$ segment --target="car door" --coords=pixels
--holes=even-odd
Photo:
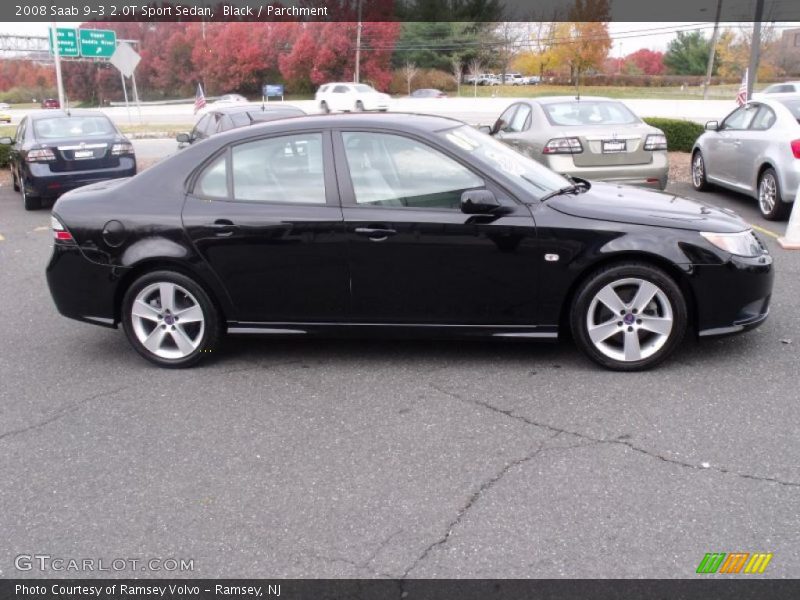
[[[194,180],[183,210],[184,227],[198,251],[226,288],[236,311],[235,320],[245,323],[310,322],[329,322],[342,320],[350,301],[343,224],[330,147],[330,134],[324,130],[283,134],[231,144],[206,163]]]
[[[743,167],[739,162],[739,148],[742,143],[742,132],[746,131],[757,110],[753,103],[735,109],[723,122],[716,136],[713,136],[714,148],[710,154],[710,164],[707,171],[708,175],[730,185],[738,187],[741,178],[739,174]]]
[[[776,137],[772,127],[776,121],[776,115],[770,107],[759,103],[750,104],[755,112],[747,129],[738,132],[740,144],[736,146],[736,159],[740,165],[733,175],[736,184],[755,192],[758,171],[764,160],[768,147]]]
[[[529,210],[480,173],[429,142],[399,133],[344,129],[333,137],[348,242],[353,318],[357,323],[442,325],[536,325],[537,316],[535,226]],[[481,216],[464,214],[459,207],[462,191],[483,188],[490,189],[503,204],[502,213]]]

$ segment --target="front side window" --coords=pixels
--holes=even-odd
[[[527,105],[521,104],[514,116],[509,125],[509,130],[516,133],[524,131],[529,126],[530,122],[531,108]]]
[[[302,134],[265,139],[233,146],[232,160],[233,198],[237,200],[309,204],[324,204],[326,200],[323,163],[323,139],[321,133],[306,133]]]
[[[742,130],[748,128],[757,110],[757,106],[750,104],[739,108],[732,112],[723,122],[722,129],[727,130]]]
[[[338,85],[333,89],[333,93],[346,93],[349,91],[347,86],[342,85]]]
[[[463,191],[484,186],[484,181],[464,166],[424,143],[398,135],[360,132],[345,132],[343,136],[347,160],[355,194],[356,203],[360,205],[458,209]]]

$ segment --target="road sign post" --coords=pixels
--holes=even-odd
[[[80,55],[86,58],[110,58],[114,53],[116,49],[116,32],[109,30],[79,29]]]

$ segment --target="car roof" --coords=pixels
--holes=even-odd
[[[544,104],[568,102],[597,101],[618,102],[618,100],[612,98],[596,96],[544,96],[542,97],[537,97],[529,99],[530,101]]]
[[[251,104],[247,105],[242,105],[226,107],[213,107],[208,110],[209,113],[231,114],[249,112],[291,112],[297,114],[306,114],[302,110],[294,106],[282,105],[273,105],[265,104],[261,105],[255,104]]]
[[[74,110],[50,109],[46,110],[31,111],[27,115],[30,119],[35,120],[46,118],[61,118],[85,116],[86,117],[92,116],[96,117],[100,116],[108,118],[106,114],[98,110],[78,109]]]
[[[325,114],[299,116],[288,119],[280,119],[254,125],[244,128],[239,128],[215,135],[212,139],[221,141],[241,139],[252,137],[274,130],[286,129],[288,125],[299,131],[318,128],[341,127],[381,129],[398,129],[426,134],[465,125],[462,121],[446,117],[414,113],[345,113],[346,114],[323,115]]]

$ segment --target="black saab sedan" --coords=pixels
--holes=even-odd
[[[136,163],[133,146],[119,131],[106,115],[98,111],[72,111],[49,110],[32,112],[22,119],[17,129],[15,138],[0,138],[0,143],[12,145],[9,158],[14,190],[21,192],[25,210],[39,209],[43,200],[52,199],[67,191],[86,184],[109,179],[129,177],[136,174]]]
[[[702,337],[730,333],[760,324],[767,316],[773,280],[773,259],[747,224],[734,214],[669,194],[608,184],[568,180],[461,122],[435,116],[354,114],[295,118],[231,131],[199,143],[125,182],[104,182],[65,194],[54,206],[52,222],[55,244],[46,275],[58,310],[68,317],[110,327],[121,325],[134,348],[145,358],[164,367],[189,366],[216,350],[223,334],[317,335],[324,334],[455,336],[541,340],[571,332],[579,347],[594,361],[612,369],[635,370],[653,366],[674,351],[689,327]]]

